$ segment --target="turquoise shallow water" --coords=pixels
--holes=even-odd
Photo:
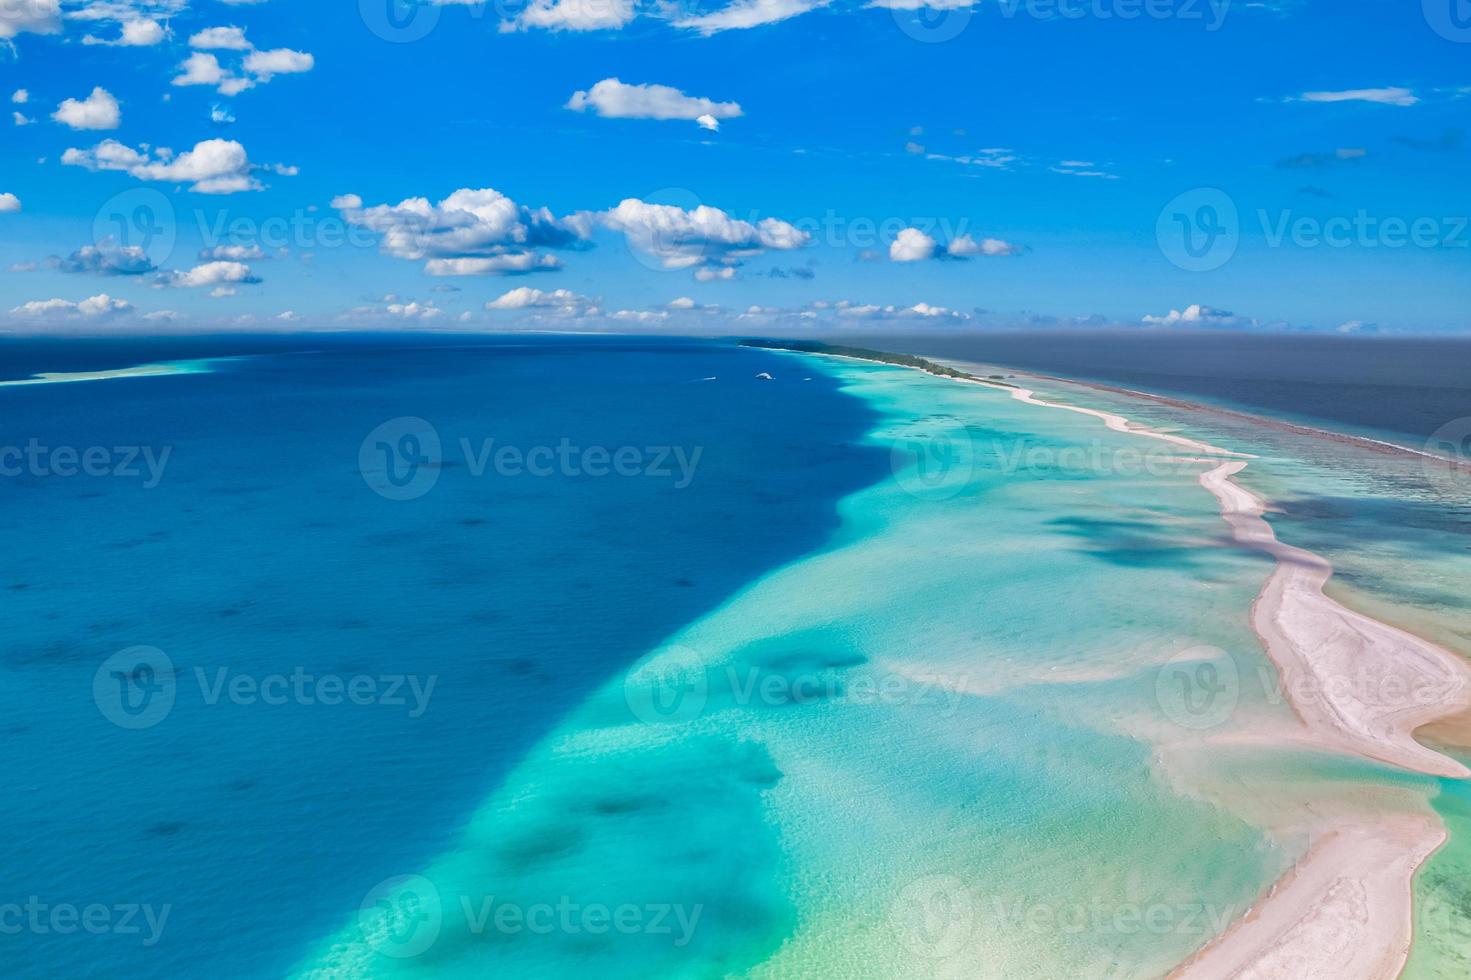
[[[4,893],[171,907],[163,941],[26,932],[3,939],[15,975],[289,975],[320,977],[966,977],[1160,977],[1243,911],[1304,849],[1306,824],[1321,811],[1436,806],[1455,832],[1468,817],[1456,787],[1252,738],[1292,722],[1246,617],[1269,565],[1232,546],[1196,463],[1083,416],[1020,404],[1003,392],[865,363],[695,345],[566,342],[441,352],[394,345],[315,353],[270,349],[195,376],[15,389],[3,422],[12,438],[173,447],[167,477],[150,490],[125,479],[8,481],[6,586],[9,739],[22,751],[4,777],[24,806],[5,847]],[[1246,482],[1282,504],[1278,532],[1339,562],[1345,598],[1453,640],[1466,620],[1454,583],[1465,554],[1443,541],[1450,517],[1405,491],[1414,476],[1251,425],[1055,386],[1046,392],[1258,454]],[[451,448],[436,467],[401,471],[359,451],[378,422],[412,413],[447,438],[491,433],[504,443],[703,447],[699,477],[680,490],[664,479],[483,479]],[[195,669],[266,676],[300,666],[315,674],[437,677],[428,711],[206,703]],[[91,679],[104,657],[140,642],[168,652],[178,683],[174,710],[156,727],[124,732],[99,713]],[[1424,924],[1412,975],[1449,978],[1464,952],[1459,833],[1417,883]],[[164,352],[110,351],[23,370],[93,370],[155,360]],[[417,428],[383,437],[404,458],[425,448]],[[390,495],[435,472],[433,491],[402,501]],[[210,344],[178,357],[227,354]]]
[[[1267,568],[1256,559],[1226,546],[1215,502],[1194,482],[1200,466],[1178,466],[1168,479],[1113,464],[1133,451],[1138,438],[1106,431],[1095,420],[1023,406],[1001,393],[891,368],[828,360],[819,364],[881,414],[868,442],[890,454],[894,474],[843,501],[841,530],[826,548],[759,579],[717,610],[675,632],[623,677],[604,687],[527,756],[450,851],[388,883],[301,967],[303,976],[563,976],[588,968],[615,976],[892,977],[1156,976],[1166,972],[1247,907],[1298,853],[1303,841],[1262,830],[1313,793],[1359,794],[1359,781],[1399,783],[1369,768],[1289,754],[1253,756],[1269,772],[1242,803],[1243,757],[1208,740],[1291,710],[1242,683],[1219,706],[1201,702],[1188,683],[1202,663],[1254,671],[1261,663],[1245,614]],[[651,909],[699,921],[687,932],[650,928]],[[1063,449],[1094,448],[1109,465],[1077,464]],[[628,929],[591,929],[586,909],[598,920],[624,912]],[[525,923],[575,909],[539,933]]]

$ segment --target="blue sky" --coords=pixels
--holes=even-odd
[[[391,328],[629,330],[774,333],[1127,325],[1358,333],[1471,331],[1471,189],[1467,183],[1471,103],[1471,8],[1462,0],[1232,3],[1202,0],[758,0],[657,3],[593,0],[288,3],[284,0],[8,0],[0,9],[0,332],[78,332]]]

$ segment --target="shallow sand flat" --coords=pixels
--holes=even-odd
[[[1412,935],[1411,884],[1416,869],[1445,839],[1445,832],[1435,815],[1388,815],[1378,821],[1337,826],[1319,837],[1307,855],[1278,883],[1255,909],[1171,975],[1176,980],[1301,980],[1305,978],[1390,978],[1398,976],[1408,956]]]
[[[196,373],[199,369],[191,365],[157,364],[94,372],[53,372],[41,373],[27,379],[11,380],[0,380],[0,387],[8,387],[86,382],[162,376],[190,373]]]

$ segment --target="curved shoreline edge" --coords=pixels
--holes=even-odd
[[[1266,502],[1233,480],[1253,457],[1136,424],[1117,414],[1041,399],[1023,386],[983,378],[918,357],[803,342],[788,344],[746,341],[745,345],[877,362],[919,370],[947,379],[1008,391],[1019,402],[1094,416],[1115,431],[1161,440],[1214,457],[1196,460],[1210,467],[1198,480],[1216,499],[1237,544],[1269,554],[1276,562],[1251,609],[1252,625],[1279,674],[1290,703],[1314,740],[1327,750],[1356,755],[1425,775],[1458,779],[1471,778],[1471,769],[1415,740],[1412,733],[1424,724],[1462,712],[1471,702],[1471,666],[1437,645],[1345,607],[1323,594],[1333,566],[1318,555],[1280,542],[1264,517]],[[1390,813],[1370,822],[1330,824],[1315,833],[1308,852],[1241,917],[1177,968],[1170,980],[1210,980],[1234,978],[1297,980],[1305,976],[1332,976],[1348,980],[1381,980],[1400,976],[1408,959],[1413,936],[1413,881],[1417,870],[1448,838],[1442,821],[1432,813]],[[1460,467],[1462,463],[1371,440],[1343,436],[1343,441],[1435,459]],[[1417,695],[1384,703],[1383,694],[1390,685]],[[1193,406],[1119,388],[1112,391],[1185,407]]]

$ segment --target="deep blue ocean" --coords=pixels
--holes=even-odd
[[[1471,338],[1407,338],[1152,331],[1063,333],[1040,331],[1024,334],[999,333],[956,336],[853,338],[853,344],[932,356],[972,360],[1199,401],[1386,440],[1419,449],[1440,432],[1446,437],[1433,451],[1449,452],[1454,442],[1464,454],[1471,454],[1471,444],[1459,445],[1471,432]]]
[[[0,448],[31,448],[31,456],[0,479],[0,599],[4,613],[0,715],[8,756],[0,774],[0,956],[5,977],[265,977],[282,975],[342,925],[377,881],[416,870],[452,846],[469,816],[524,753],[593,688],[763,572],[823,545],[836,526],[835,501],[888,474],[888,456],[858,444],[874,419],[830,377],[791,357],[713,343],[615,339],[284,338],[250,339],[0,342],[0,379],[218,356],[209,373],[0,389]],[[75,472],[66,450],[93,454],[92,472]],[[97,935],[67,916],[91,908]],[[759,372],[811,381],[772,385]]]

